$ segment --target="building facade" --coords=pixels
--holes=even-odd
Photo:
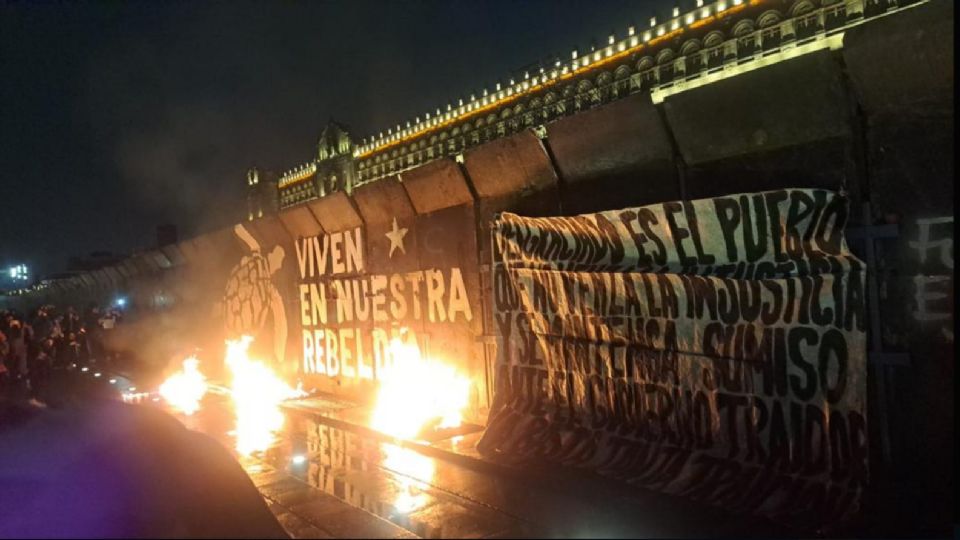
[[[648,28],[628,27],[624,36],[608,35],[605,45],[571,52],[568,58],[556,58],[551,65],[539,65],[499,83],[356,142],[345,127],[331,120],[320,136],[316,157],[281,174],[276,187],[279,208],[285,208],[400,173],[437,159],[461,154],[464,150],[524,130],[539,126],[638,93],[650,93],[655,103],[670,95],[817,50],[841,48],[843,31],[866,21],[919,2],[915,0],[719,0],[709,3],[697,0],[682,11],[678,6],[664,21],[652,16]]]
[[[277,183],[274,173],[266,172],[261,172],[258,168],[254,167],[247,171],[247,220],[250,221],[277,212],[279,208],[279,195]]]

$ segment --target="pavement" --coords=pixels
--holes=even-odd
[[[189,428],[206,433],[231,451],[291,538],[587,538],[816,537],[816,531],[791,530],[774,523],[619,484],[579,470],[534,463],[518,465],[493,461],[474,450],[481,431],[478,426],[467,426],[462,430],[420,442],[398,441],[367,428],[368,409],[327,395],[285,403],[286,426],[266,450],[247,457],[233,453],[234,417],[225,395],[208,394],[200,411],[190,417],[177,416]],[[118,394],[134,384],[122,375],[105,373],[95,380],[90,372],[83,377]],[[893,534],[877,523],[848,536],[912,536],[908,534]],[[139,399],[143,404],[162,408],[164,403],[147,394]],[[880,519],[897,520],[896,515],[873,512]]]
[[[757,519],[731,514],[712,508],[616,484],[583,472],[526,464],[521,467],[489,460],[476,452],[475,444],[482,433],[477,425],[427,441],[399,441],[366,427],[370,410],[329,396],[287,403],[285,429],[267,451],[238,459],[291,536],[298,538],[474,538],[667,537],[671,538],[796,536],[797,532]],[[189,426],[231,444],[229,415],[220,396],[208,397],[201,411],[184,421]]]

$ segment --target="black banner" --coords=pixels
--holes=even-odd
[[[846,198],[824,190],[791,189],[692,201],[675,202],[571,217],[527,218],[505,213],[494,223],[494,295],[498,350],[493,407],[479,450],[588,468],[631,483],[742,512],[758,513],[783,522],[837,523],[857,512],[867,475],[866,378],[864,264],[849,252],[843,235],[848,210]]]

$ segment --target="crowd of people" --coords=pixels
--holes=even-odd
[[[27,314],[6,310],[0,311],[0,391],[20,393],[29,399],[30,404],[41,407],[45,406],[45,390],[54,372],[90,368],[94,365],[108,367],[112,357],[103,345],[104,333],[112,330],[122,318],[122,311],[90,305],[81,313],[71,305],[61,310],[49,304],[38,308]]]

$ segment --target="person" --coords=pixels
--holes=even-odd
[[[87,366],[91,357],[91,346],[88,331],[84,328],[82,326],[77,334],[77,341],[79,345],[79,350],[77,366]]]
[[[61,354],[57,363],[59,368],[69,368],[78,366],[82,364],[81,355],[82,346],[78,337],[78,332],[70,331],[65,340],[64,345],[61,350]]]
[[[9,342],[6,336],[6,332],[0,327],[0,392],[6,392],[10,384],[10,370],[7,364],[7,359],[9,355]]]
[[[112,310],[107,310],[99,320],[99,325],[101,329],[107,330],[111,330],[115,327],[116,321],[116,313]]]
[[[38,344],[51,335],[52,329],[52,322],[48,315],[47,308],[42,307],[37,310],[31,324],[34,336]]]
[[[27,352],[30,335],[29,329],[18,319],[14,319],[10,322],[9,337],[10,361],[12,372],[12,377],[14,381],[19,383],[25,381],[28,372],[27,357]]]
[[[88,360],[91,362],[101,359],[104,353],[104,349],[102,340],[103,336],[103,330],[100,324],[101,315],[100,309],[94,305],[88,309],[87,315],[84,321],[83,326],[86,332],[86,337],[90,354]]]
[[[81,325],[81,321],[79,316],[73,306],[68,306],[66,313],[63,319],[63,330],[65,334],[80,332]]]
[[[31,361],[29,370],[30,394],[30,404],[36,406],[45,406],[47,388],[53,361],[54,347],[54,343],[53,339],[48,337],[41,343],[39,351]]]

